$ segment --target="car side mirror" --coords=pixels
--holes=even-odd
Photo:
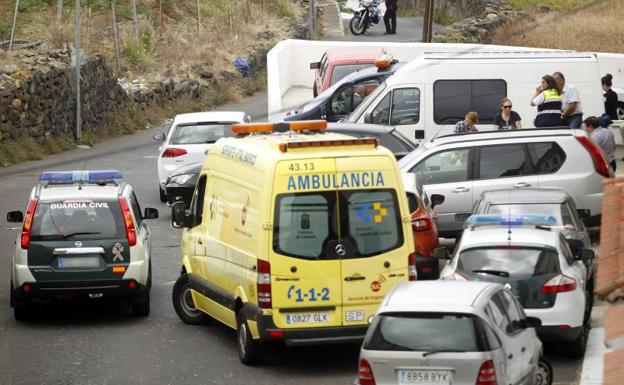
[[[172,212],[171,217],[172,215],[172,227],[177,228],[192,227],[193,223],[193,215],[187,211],[185,203],[181,201],[177,201],[172,204],[171,208]]]
[[[541,326],[542,324],[541,319],[540,319],[536,317],[526,317],[523,321],[523,327],[526,328],[537,328]]]
[[[12,211],[7,213],[7,221],[10,222],[14,222],[18,223],[19,222],[23,222],[23,213],[20,211]]]
[[[364,123],[372,123],[372,113],[370,112],[368,112],[364,114]]]
[[[440,259],[444,260],[448,260],[452,258],[449,252],[447,247],[439,247],[435,249],[434,249],[432,253],[432,258],[440,260]]]
[[[590,217],[590,213],[591,213],[589,209],[577,209],[577,213],[578,213],[580,219],[586,219]]]
[[[159,217],[159,213],[158,209],[152,208],[145,208],[144,212],[143,219],[156,219]]]
[[[445,196],[440,194],[432,194],[430,198],[431,204],[431,208],[435,208],[435,207],[440,205],[444,203],[445,199]]]
[[[312,70],[316,69],[320,69],[320,64],[322,63],[318,62],[313,62],[309,64],[309,68]]]
[[[153,135],[153,139],[156,141],[164,141],[166,137],[164,132],[159,132]]]
[[[595,257],[595,254],[593,250],[584,248],[581,248],[576,259],[587,263],[593,261]]]

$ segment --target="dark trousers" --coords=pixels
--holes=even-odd
[[[614,160],[610,162],[610,164],[614,172],[616,171],[616,161],[614,158]]]
[[[386,31],[387,33],[396,34],[396,9],[387,9],[383,17]]]

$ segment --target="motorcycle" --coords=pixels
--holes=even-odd
[[[350,21],[349,26],[350,30],[353,35],[360,35],[366,32],[366,30],[376,23],[377,25],[382,18],[386,5],[379,0],[359,0],[359,8],[354,11],[354,15]]]

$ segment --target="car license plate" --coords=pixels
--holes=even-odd
[[[88,268],[96,268],[100,266],[100,257],[96,256],[89,257],[73,257],[69,258],[63,257],[57,257],[57,267],[60,269],[65,269]]]
[[[297,324],[318,323],[322,323],[329,322],[329,313],[300,313],[296,314],[286,314],[286,324]]]
[[[450,385],[452,382],[452,376],[450,371],[440,370],[399,370],[399,384],[406,384],[429,385]]]

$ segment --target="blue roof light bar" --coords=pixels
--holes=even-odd
[[[471,215],[466,221],[466,227],[487,226],[553,226],[557,224],[556,218],[551,215],[535,215],[529,214],[527,215],[517,215],[513,216],[495,215]]]
[[[97,170],[91,171],[80,170],[76,171],[62,171],[42,172],[39,179],[40,183],[46,185],[73,184],[77,184],[79,183],[86,184],[90,183],[95,184],[107,184],[111,183],[117,185],[123,180],[123,176],[118,170]]]

